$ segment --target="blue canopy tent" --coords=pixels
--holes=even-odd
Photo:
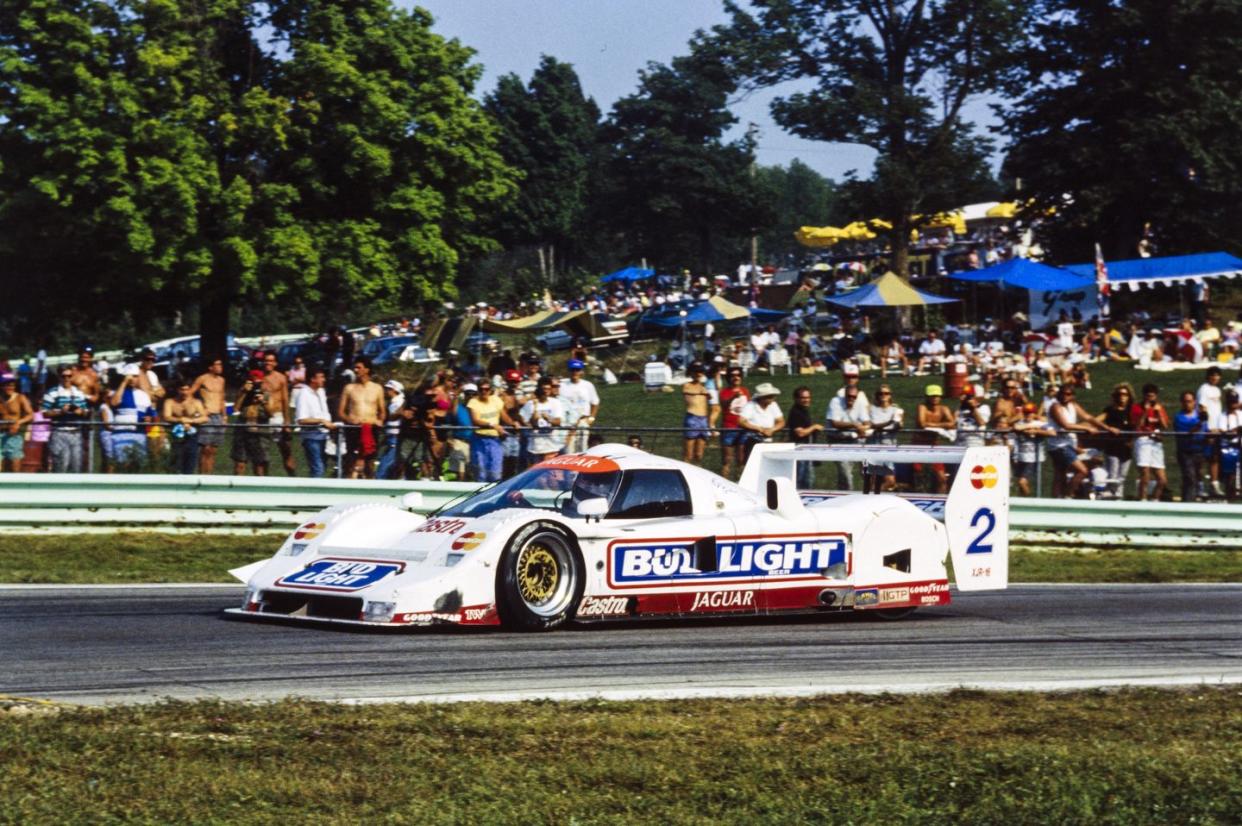
[[[631,282],[638,281],[650,278],[655,274],[655,270],[636,267],[628,267],[606,275],[601,278],[601,283],[608,283],[621,281],[626,282]]]
[[[1043,264],[1020,258],[1016,258],[979,270],[968,270],[951,273],[949,277],[958,280],[977,282],[994,282],[1004,286],[1044,291],[1076,289],[1092,286],[1094,282],[1094,268],[1088,278],[1068,270]]]
[[[1133,290],[1156,286],[1172,286],[1189,281],[1198,281],[1220,277],[1233,278],[1242,275],[1242,259],[1223,252],[1114,261],[1107,261],[1108,279],[1111,287],[1121,287]],[[1065,269],[1095,281],[1095,263],[1068,265]]]
[[[687,310],[684,317],[678,312],[666,312],[644,316],[644,322],[667,328],[678,327],[682,325],[701,325],[758,316],[756,311],[734,304],[718,296],[700,302]],[[785,313],[778,311],[762,310],[770,318],[772,313],[776,313],[776,318],[783,317]]]

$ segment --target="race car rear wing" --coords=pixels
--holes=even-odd
[[[768,479],[796,479],[797,461],[842,462],[960,464],[964,472],[957,473],[945,503],[944,517],[958,590],[967,591],[1006,588],[1008,581],[1009,450],[1003,446],[977,447],[938,447],[863,445],[797,445],[772,443],[755,445],[739,482],[742,487],[762,495]],[[919,495],[896,494],[905,498],[923,498]]]

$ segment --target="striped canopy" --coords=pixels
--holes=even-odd
[[[893,273],[889,272],[869,284],[846,293],[825,298],[830,303],[844,307],[876,307],[921,306],[955,302],[959,299],[939,297],[916,289]]]

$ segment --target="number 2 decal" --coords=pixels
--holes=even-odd
[[[983,530],[971,543],[966,550],[966,554],[990,553],[994,550],[991,542],[985,541],[990,536],[996,525],[996,516],[990,508],[982,507],[975,512],[970,522],[970,527],[974,528],[981,522],[985,522],[986,526]]]

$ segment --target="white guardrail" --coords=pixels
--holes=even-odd
[[[15,533],[72,533],[129,530],[187,530],[237,533],[288,531],[328,505],[351,502],[396,501],[405,493],[416,490],[424,496],[420,511],[429,512],[478,487],[475,483],[347,480],[270,477],[84,474],[80,475],[6,474],[0,477],[0,531]],[[1154,503],[1016,498],[1011,500],[1011,540],[1020,545],[1115,547],[1162,549],[1242,549],[1242,505]]]

